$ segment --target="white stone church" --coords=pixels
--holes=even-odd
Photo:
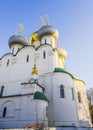
[[[88,105],[85,85],[84,81],[81,80],[74,77],[71,73],[66,70],[65,62],[67,55],[66,51],[63,49],[58,47],[58,31],[54,27],[47,24],[42,26],[41,28],[33,33],[30,39],[30,43],[28,46],[28,42],[25,38],[20,31],[18,35],[14,35],[10,37],[8,43],[10,48],[10,52],[3,55],[0,59],[0,129],[5,128],[31,128],[54,127],[67,127],[65,126],[72,127],[70,126],[79,127],[91,127],[91,122],[90,118]]]

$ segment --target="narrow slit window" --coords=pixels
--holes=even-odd
[[[7,107],[4,107],[3,111],[3,115],[1,116],[6,117],[7,109]]]
[[[3,95],[4,87],[3,85],[1,88],[0,97]]]
[[[47,52],[43,51],[43,56],[44,60],[46,57],[46,53]]]
[[[65,98],[64,87],[63,85],[60,85],[60,98]]]
[[[72,100],[74,100],[74,90],[75,89],[71,88],[72,96]]]
[[[14,47],[12,50],[12,53],[14,53]]]
[[[81,103],[81,95],[79,91],[77,94],[78,98],[78,102]]]
[[[7,68],[9,65],[9,58],[7,61]]]
[[[29,55],[27,55],[26,62],[29,62]]]
[[[45,38],[45,43],[46,45],[47,41]]]

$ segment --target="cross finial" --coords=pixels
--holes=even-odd
[[[44,18],[45,17],[41,16],[40,17],[42,24],[43,27],[45,25]]]
[[[20,22],[19,27],[20,31],[19,29],[19,35],[22,35],[24,28],[23,24],[21,23]]]
[[[46,25],[50,24],[49,23],[49,18],[47,14],[46,16]]]

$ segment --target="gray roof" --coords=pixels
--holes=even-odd
[[[10,37],[8,43],[11,48],[11,44],[12,45],[16,43],[22,44],[23,45],[27,45],[28,43],[28,42],[24,36],[20,35],[14,35]]]
[[[53,35],[55,33],[59,34],[58,33],[58,32],[53,26],[48,25],[41,27],[38,31],[38,36],[40,40],[42,36],[47,34],[48,35]]]

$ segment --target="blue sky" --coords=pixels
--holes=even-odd
[[[29,41],[31,34],[40,28],[41,26],[40,16],[44,16],[44,18],[47,13],[49,17],[49,24],[55,27],[59,32],[59,38],[58,42],[60,47],[64,48],[67,52],[68,56],[67,55],[66,66],[68,68],[69,72],[73,74],[78,78],[85,81],[87,89],[93,87],[93,69],[92,71],[93,65],[93,57],[92,59],[93,53],[93,0],[0,0],[0,57],[2,57],[6,52],[7,54],[10,50],[8,44],[9,37],[14,34],[18,34],[19,30],[19,26],[18,28],[19,23],[23,23],[24,27],[24,31],[23,34],[28,40]]]

